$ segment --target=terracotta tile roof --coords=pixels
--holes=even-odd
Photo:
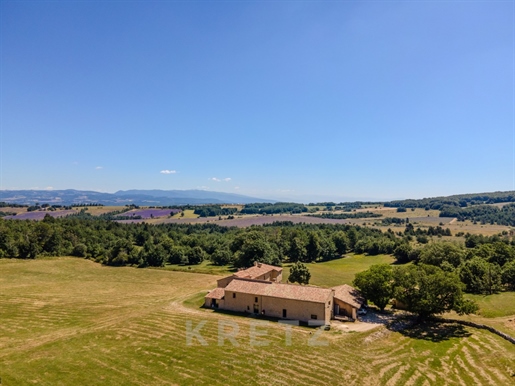
[[[359,291],[352,287],[346,284],[332,288],[335,292],[334,298],[339,300],[352,306],[356,308],[360,308],[363,303],[364,305],[364,299]]]
[[[292,284],[285,284],[262,281],[255,281],[237,278],[230,282],[224,290],[240,293],[273,297],[286,299],[290,299],[320,303],[325,303],[332,295],[332,289],[308,286],[304,286]]]
[[[217,299],[221,299],[223,298],[225,293],[224,288],[215,288],[206,295],[205,298]]]
[[[236,277],[253,279],[272,271],[282,272],[282,268],[280,267],[264,264],[260,263],[244,270],[239,271],[233,274]]]

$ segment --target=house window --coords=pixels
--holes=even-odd
[[[258,297],[255,297],[255,303],[258,303]]]
[[[231,294],[234,295],[231,297],[236,298],[236,293]]]
[[[285,309],[283,309],[282,313],[282,317],[285,318],[287,317],[287,310]]]
[[[317,319],[317,315],[313,314],[311,315],[311,319],[316,320]]]

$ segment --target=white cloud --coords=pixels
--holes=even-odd
[[[44,189],[46,190],[51,190],[55,189],[51,186],[49,186]]]
[[[234,188],[235,190],[239,190],[241,188],[239,186],[235,186]]]
[[[161,170],[160,173],[163,174],[175,174],[178,172],[175,170]]]
[[[99,166],[95,167],[96,170],[100,170],[103,169],[103,166]]]
[[[223,179],[225,180],[223,181],[227,182],[231,181],[231,178],[228,177]]]
[[[225,178],[221,179],[216,177],[211,177],[213,178],[209,178],[208,180],[216,182],[228,182],[232,180],[230,177]]]

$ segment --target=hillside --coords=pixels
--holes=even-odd
[[[149,206],[155,206],[213,204],[245,204],[258,202],[263,203],[275,201],[258,198],[228,193],[197,190],[137,190],[119,191],[115,193],[108,193],[69,189],[65,190],[0,190],[0,202],[32,205],[36,203],[44,203],[66,205],[85,203],[96,203],[106,205],[113,205],[122,206],[127,204],[131,204]]]

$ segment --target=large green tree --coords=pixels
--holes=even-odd
[[[296,262],[291,266],[290,270],[290,274],[288,278],[288,281],[294,283],[296,282],[300,284],[309,284],[309,281],[311,277],[309,270],[306,265],[300,262]]]
[[[382,310],[384,309],[393,296],[393,275],[392,267],[387,264],[381,264],[377,265],[373,265],[367,270],[356,274],[353,285],[357,287],[365,298],[371,301]]]
[[[465,248],[459,244],[451,242],[440,242],[429,244],[422,249],[419,256],[420,263],[433,265],[439,267],[443,262],[447,262],[456,268],[459,266],[464,259],[466,254]]]
[[[395,299],[406,305],[408,311],[418,314],[421,319],[453,310],[461,314],[468,314],[477,311],[477,305],[471,301],[464,299],[462,290],[463,286],[458,277],[455,273],[446,272],[435,266],[421,264],[398,267],[394,272],[394,278],[395,286],[394,293]]]

